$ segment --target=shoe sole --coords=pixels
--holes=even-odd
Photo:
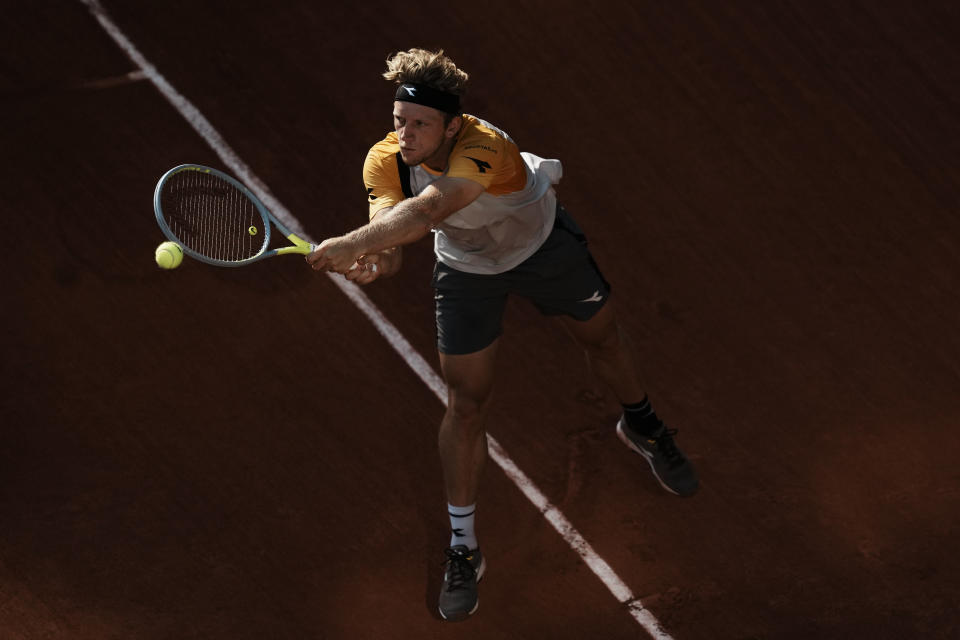
[[[658,474],[655,468],[652,455],[634,443],[630,439],[623,430],[623,417],[617,424],[616,431],[618,436],[623,443],[632,450],[640,455],[647,461],[653,475],[660,485],[667,491],[675,495],[682,495],[664,483]]]
[[[444,614],[443,610],[438,607],[438,610],[442,618],[447,621],[454,622],[462,621],[466,619],[477,611],[479,606],[479,595],[473,608],[469,612],[456,614],[449,616]],[[479,584],[484,574],[486,565],[485,556],[481,560],[481,564],[477,571],[477,584]]]

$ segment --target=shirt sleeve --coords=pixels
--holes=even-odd
[[[512,142],[483,127],[473,126],[466,136],[456,145],[451,154],[446,176],[468,179],[480,184],[489,194],[498,195],[523,189],[526,182],[526,171],[516,145]]]
[[[494,154],[480,150],[476,151],[466,152],[451,157],[446,175],[457,178],[465,178],[478,183],[486,189],[494,182],[501,170],[501,159]]]
[[[379,142],[368,153],[363,166],[363,178],[367,195],[369,208],[368,215],[371,220],[377,212],[386,208],[393,207],[405,198],[399,176],[396,154],[390,152],[389,146]]]

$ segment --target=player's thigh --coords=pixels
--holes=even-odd
[[[590,349],[613,347],[619,343],[620,338],[615,309],[614,301],[608,297],[603,306],[590,317],[583,320],[578,319],[569,315],[560,315],[560,319],[567,330],[581,346]]]
[[[499,339],[495,339],[492,343],[480,350],[472,353],[456,355],[439,353],[441,367],[448,389],[448,407],[450,411],[462,414],[473,414],[481,412],[491,397],[494,382],[495,362]]]

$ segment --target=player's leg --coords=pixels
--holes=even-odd
[[[560,316],[569,331],[585,351],[592,370],[613,392],[623,406],[624,413],[617,426],[618,435],[629,447],[646,458],[658,481],[667,490],[680,495],[692,495],[698,487],[697,475],[692,465],[674,442],[675,430],[666,428],[651,407],[643,388],[630,342],[618,322],[609,286],[589,252],[585,236],[573,220],[562,208],[558,208],[555,228],[542,249],[536,253],[525,267],[535,277],[525,278],[526,295],[546,314]]]
[[[463,619],[476,611],[479,603],[477,585],[485,569],[485,560],[479,548],[474,526],[476,503],[481,474],[487,457],[485,420],[492,393],[495,361],[507,293],[497,277],[462,273],[438,263],[434,278],[438,341],[441,369],[448,388],[447,408],[439,429],[438,442],[447,498],[451,530],[450,546],[444,551],[447,558],[438,606],[442,617],[449,620]]]
[[[608,301],[606,305],[591,318],[583,321],[564,316],[563,322],[585,351],[594,373],[614,391],[623,406],[624,412],[616,427],[619,438],[629,447],[647,460],[655,477],[666,490],[682,496],[689,496],[695,493],[699,484],[695,469],[673,440],[677,430],[667,428],[653,410],[647,397],[642,391],[628,340],[618,323],[612,301]]]
[[[485,568],[485,561],[479,547],[474,527],[477,494],[481,475],[487,458],[487,442],[485,428],[485,419],[492,391],[494,364],[498,343],[496,339],[491,345],[477,352],[464,355],[440,354],[441,368],[448,387],[448,405],[440,427],[438,441],[448,503],[448,513],[451,525],[450,545],[445,551],[447,558],[438,607],[443,618],[450,620],[464,619],[476,611],[479,603],[477,587]]]
[[[475,503],[482,469],[486,459],[487,445],[485,430],[485,418],[492,392],[494,365],[499,339],[478,352],[462,355],[440,354],[441,369],[448,388],[448,405],[439,430],[439,447],[448,502],[454,506],[468,506]]]

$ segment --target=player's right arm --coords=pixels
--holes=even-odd
[[[483,192],[484,186],[470,180],[462,178],[442,177],[429,185],[417,196],[405,199],[391,209],[388,214],[381,215],[369,223],[342,236],[327,239],[320,243],[315,251],[305,257],[315,270],[333,271],[346,274],[360,256],[368,255],[415,242],[426,235],[445,218],[471,203]]]
[[[364,165],[364,176],[370,207],[370,222],[342,236],[327,239],[320,243],[315,251],[307,256],[307,261],[316,270],[333,271],[346,274],[361,257],[393,250],[399,246],[415,242],[426,235],[445,218],[474,201],[485,189],[485,184],[466,178],[446,176],[437,179],[416,196],[405,198],[398,171],[399,155],[396,151],[395,133],[371,148]],[[359,283],[365,282],[357,277]]]

